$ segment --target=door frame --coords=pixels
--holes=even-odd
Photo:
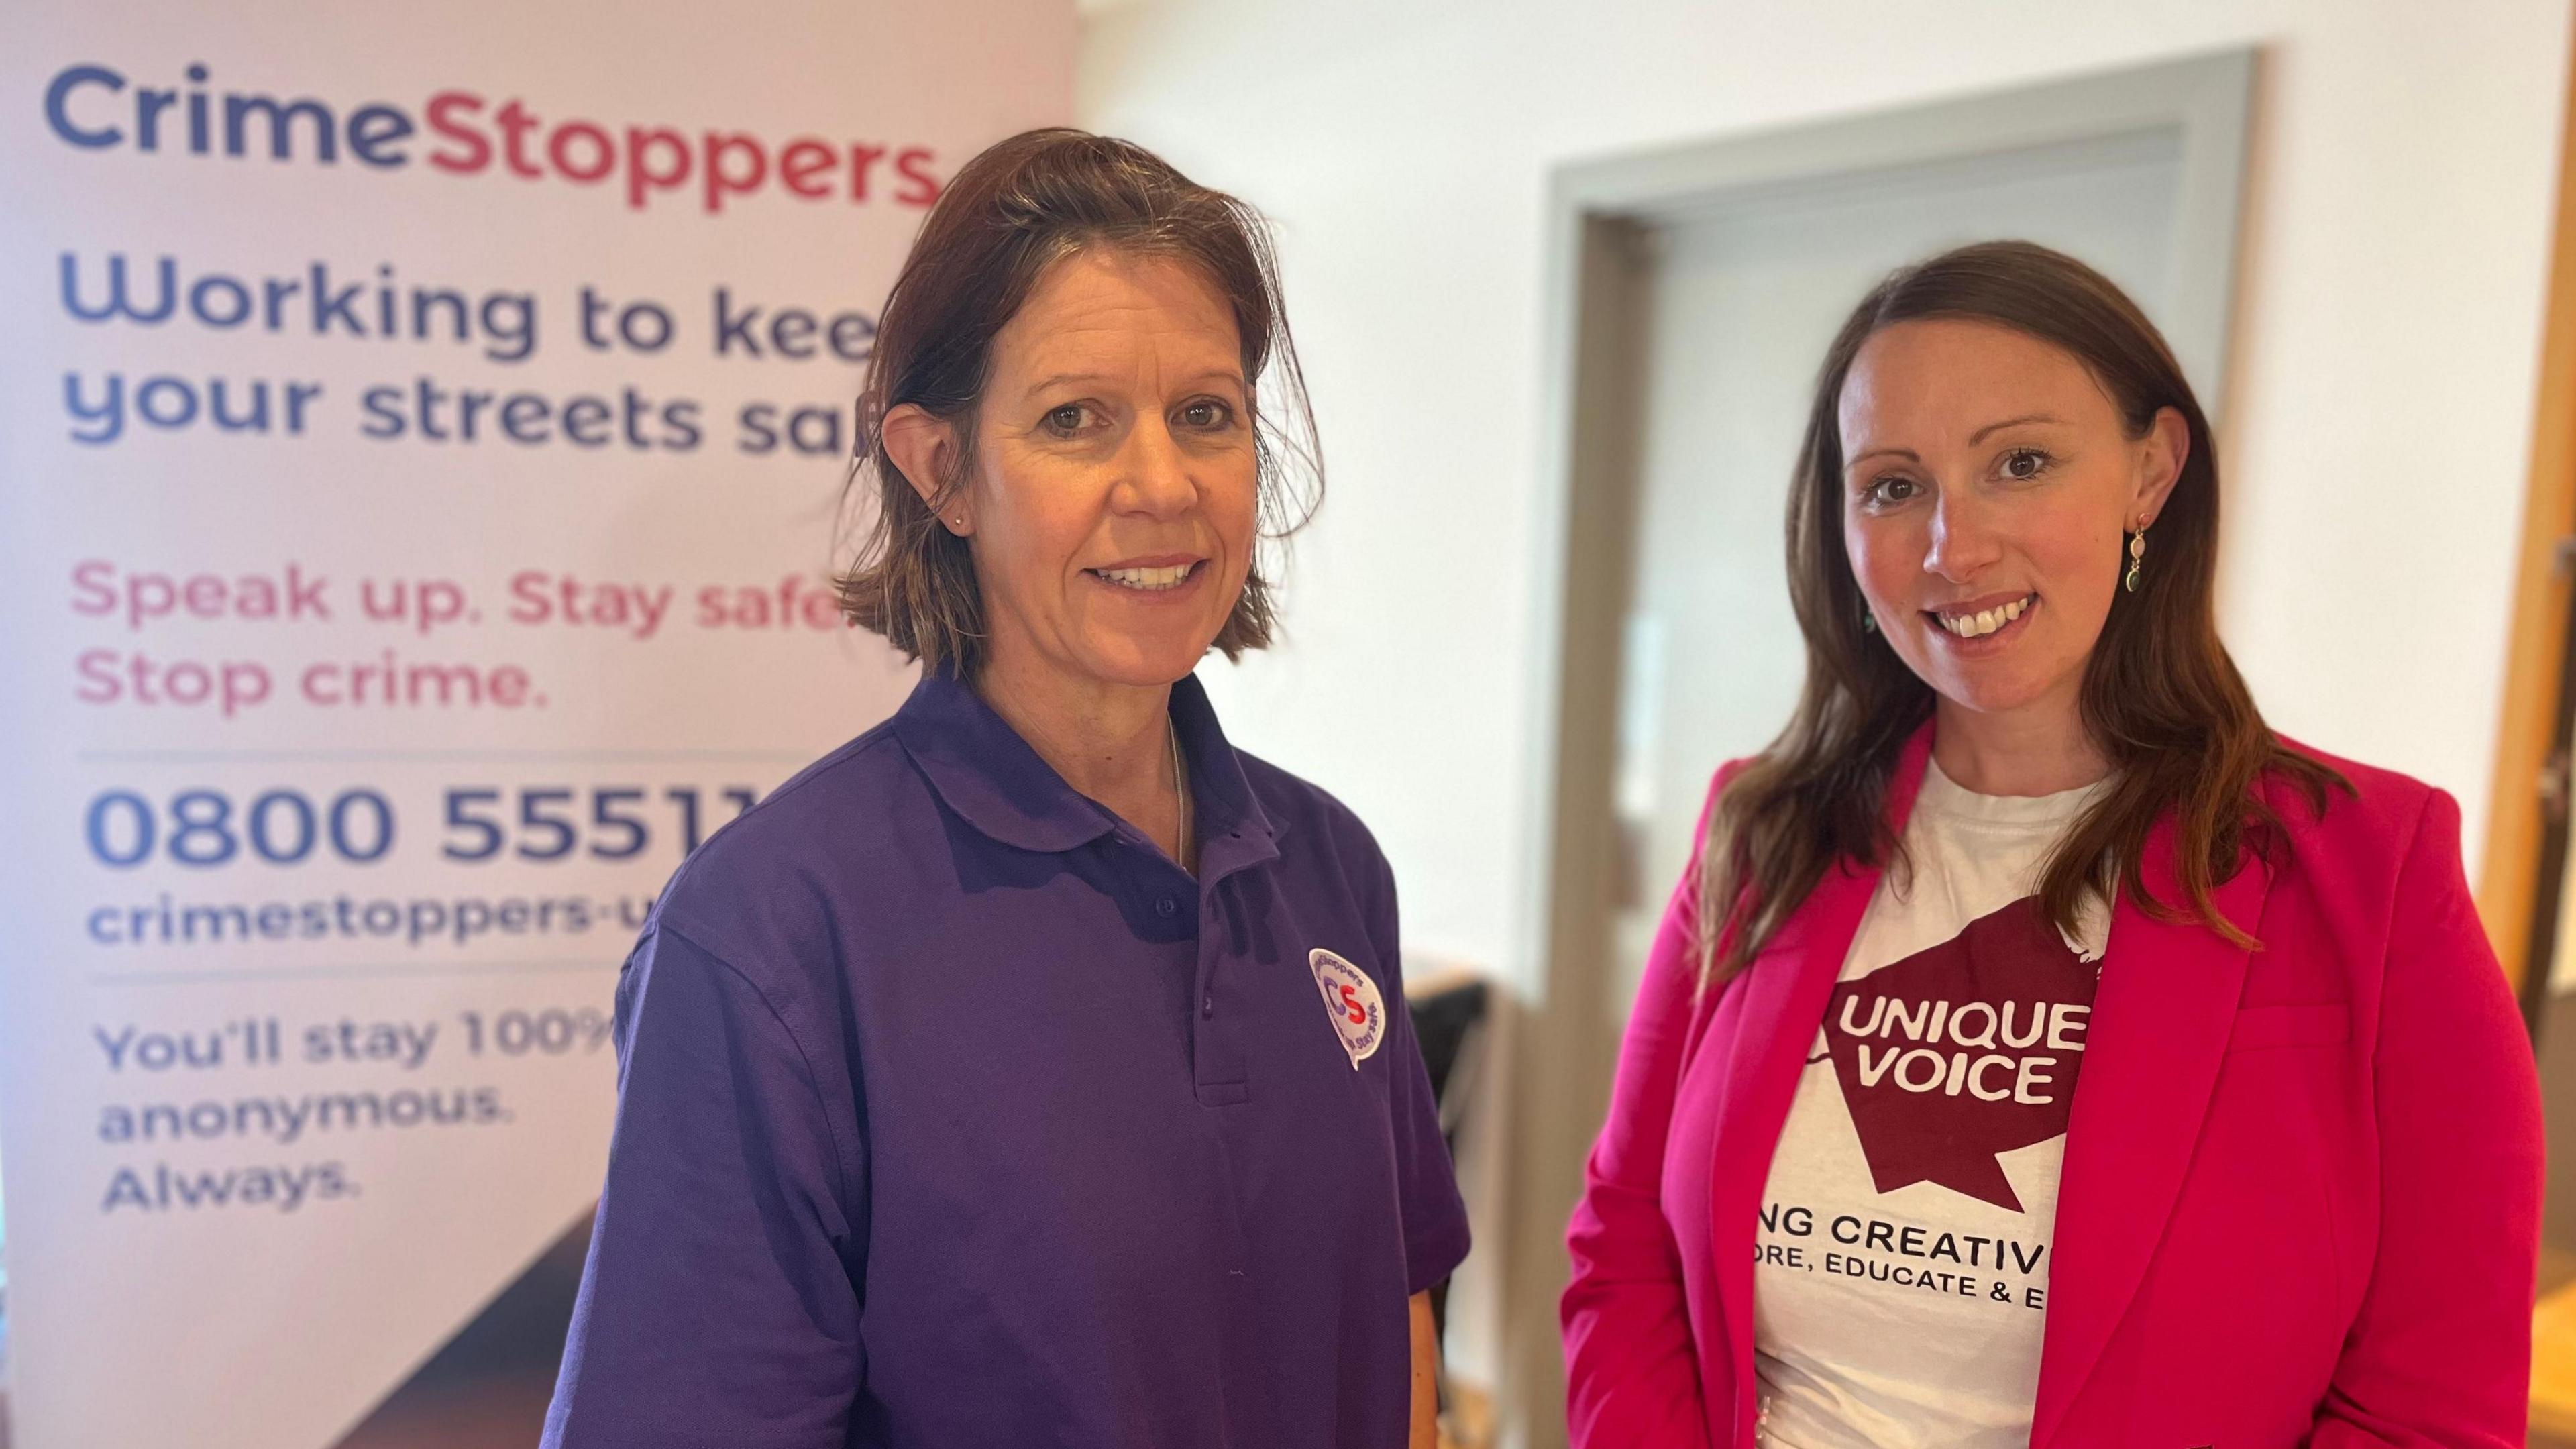
[[[2570,724],[2576,717],[2576,533],[2576,84],[2565,98],[2551,259],[2528,469],[2483,860],[2477,896],[2481,917],[2536,1038],[2553,968],[2568,846]]]
[[[2230,50],[1842,119],[1567,163],[1551,174],[1546,213],[1542,420],[1527,776],[1519,940],[1530,943],[1511,980],[1523,1019],[1498,1111],[1508,1126],[1490,1139],[1508,1145],[1497,1302],[1505,1442],[1545,1447],[1564,1443],[1563,1385],[1555,1306],[1565,1280],[1564,1223],[1581,1189],[1581,1162],[1606,1107],[1624,1004],[1609,999],[1616,966],[1610,959],[1619,845],[1613,802],[1622,639],[1637,508],[1638,337],[1654,229],[1800,186],[2121,137],[2179,133],[2178,198],[2166,336],[2214,418],[2224,397],[2258,52]]]

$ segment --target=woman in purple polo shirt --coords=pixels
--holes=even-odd
[[[809,767],[691,857],[668,887],[619,982],[620,1100],[607,1181],[545,1442],[563,1449],[836,1449],[840,1446],[1383,1449],[1432,1443],[1428,1290],[1464,1258],[1468,1232],[1403,1004],[1394,880],[1366,828],[1325,792],[1230,747],[1191,671],[1212,647],[1232,657],[1269,641],[1273,608],[1255,551],[1295,513],[1288,465],[1313,456],[1298,375],[1259,218],[1133,145],[1061,129],[1016,136],[970,162],[933,209],[886,305],[860,417],[879,515],[843,590],[849,615],[923,662],[923,680],[895,717]]]

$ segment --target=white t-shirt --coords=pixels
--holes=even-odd
[[[2110,913],[2096,900],[2071,941],[2044,920],[2034,891],[2050,850],[2103,785],[2041,797],[1978,796],[1930,766],[1904,833],[1912,874],[1887,873],[1864,914],[1809,1057],[1769,1173],[1756,1245],[1755,1344],[1764,1449],[2022,1449],[2031,1429],[2066,1126]]]

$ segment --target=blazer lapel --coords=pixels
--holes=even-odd
[[[1802,1070],[1855,933],[1884,871],[1846,861],[1829,868],[1809,896],[1730,988],[1742,994],[1723,1076],[1729,1086],[1719,1110],[1713,1146],[1710,1205],[1720,1306],[1733,1367],[1723,1380],[1736,1386],[1729,1435],[1716,1443],[1743,1442],[1753,1379],[1754,1228],[1768,1171]],[[1891,779],[1887,813],[1891,827],[1900,836],[1923,778],[1932,740],[1928,722],[1905,746]],[[1719,1405],[1709,1404],[1713,1432]]]
[[[2073,1103],[2062,1173],[2032,1445],[2050,1444],[2136,1293],[2178,1196],[2225,1054],[2250,955],[2196,920],[2157,921],[2124,898],[2116,906]],[[2213,896],[2224,917],[2249,933],[2259,925],[2269,875],[2260,860],[2249,860]],[[2144,875],[2151,893],[2168,906],[2184,901],[2173,876],[2174,832],[2170,818],[2157,826],[2145,844]]]

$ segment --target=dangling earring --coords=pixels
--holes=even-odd
[[[1879,632],[1878,623],[1872,610],[1864,603],[1860,619],[1860,627],[1864,633],[1874,635]]]
[[[2152,519],[2141,518],[2137,528],[2130,536],[2127,550],[2129,561],[2124,580],[2125,589],[2133,594],[2139,588],[2142,564],[2145,548],[2144,536]]]

